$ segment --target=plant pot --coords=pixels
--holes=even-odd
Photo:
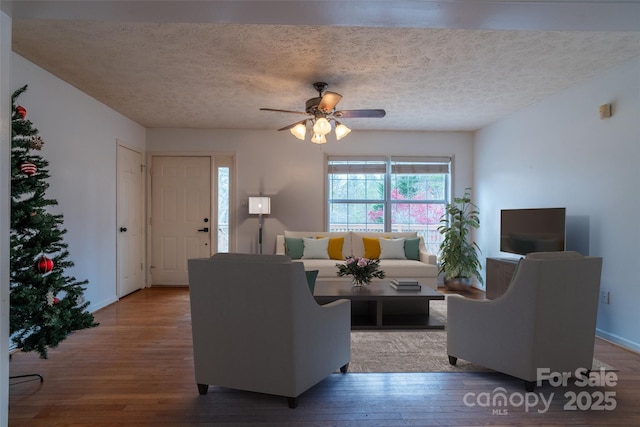
[[[445,277],[444,282],[446,288],[451,291],[468,291],[472,284],[472,278],[454,278],[446,279]]]

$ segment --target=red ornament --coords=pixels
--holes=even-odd
[[[17,106],[15,112],[24,120],[27,114],[27,110],[24,107],[20,106]]]
[[[36,271],[42,274],[45,274],[50,272],[53,268],[54,264],[52,260],[43,255],[36,261],[35,266]]]
[[[37,168],[35,164],[29,162],[25,162],[27,163],[22,164],[20,168],[21,172],[28,176],[32,176],[33,175],[37,172]]]
[[[54,297],[53,299],[53,303],[54,305],[59,303],[60,301],[58,297]]]

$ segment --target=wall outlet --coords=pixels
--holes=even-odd
[[[609,291],[601,291],[601,303],[605,304],[609,304],[610,300],[610,298]]]

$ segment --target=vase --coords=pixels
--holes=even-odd
[[[354,287],[365,287],[369,282],[365,279],[360,278],[352,277],[351,282]]]

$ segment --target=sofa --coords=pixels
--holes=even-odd
[[[278,235],[276,241],[276,254],[287,255],[295,262],[301,262],[306,270],[318,270],[318,279],[322,280],[333,279],[339,279],[336,265],[349,256],[374,258],[380,259],[380,269],[384,271],[386,275],[385,280],[407,278],[413,278],[436,290],[438,271],[436,255],[427,253],[423,238],[418,236],[416,232],[357,232],[353,231],[341,232],[285,231],[283,235]]]

